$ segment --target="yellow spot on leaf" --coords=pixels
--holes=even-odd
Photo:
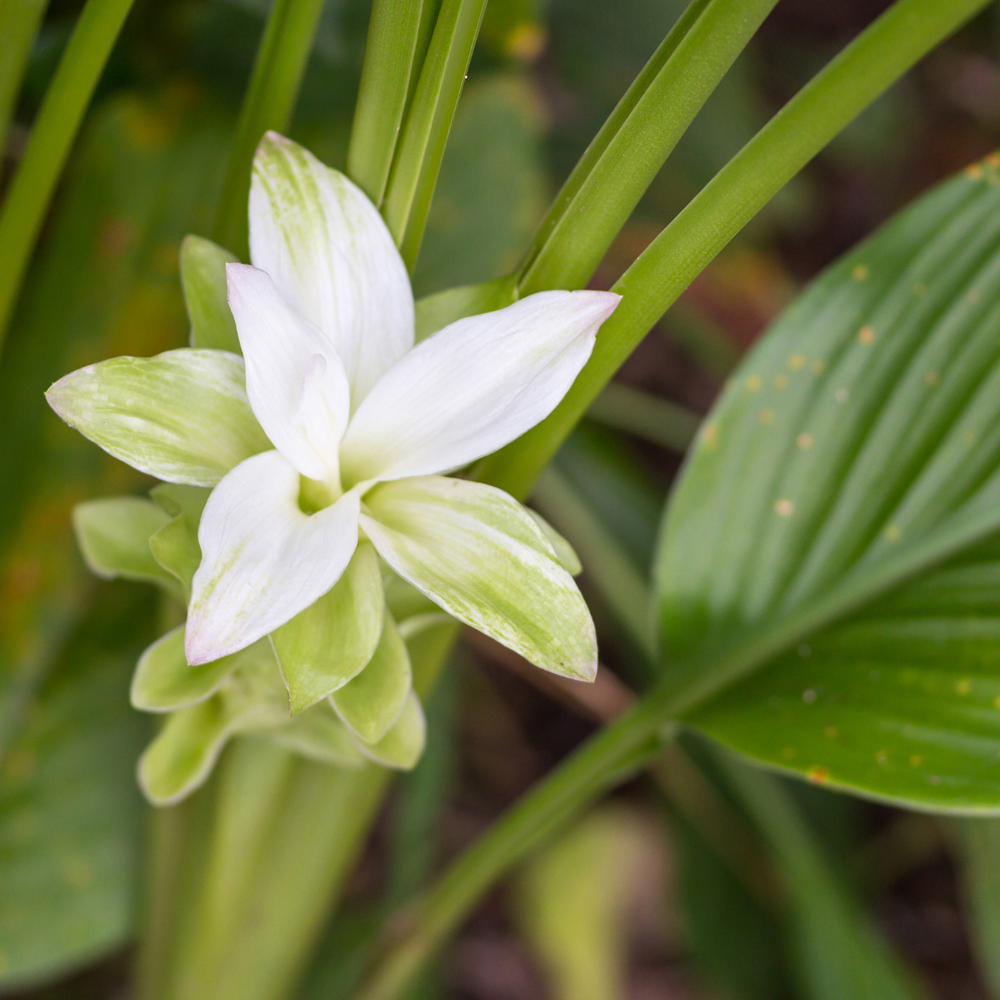
[[[838,731],[835,726],[830,725],[825,728],[824,732],[825,736],[829,739],[833,739],[837,737]]]
[[[846,403],[848,401],[850,394],[850,390],[845,387],[841,387],[836,392],[834,397],[837,403],[842,404]]]
[[[705,425],[702,431],[702,442],[705,447],[714,450],[718,443],[718,426],[715,422]]]
[[[818,375],[823,374],[826,368],[826,363],[822,360],[817,360],[812,363],[811,367],[813,372]]]
[[[802,432],[797,437],[796,442],[798,447],[803,450],[807,450],[811,448],[814,442],[813,436],[807,432]]]
[[[914,767],[919,767],[922,763],[922,756],[914,754],[909,759],[909,764]]]
[[[976,304],[981,300],[981,293],[976,289],[971,289],[966,293],[966,298],[969,303]]]
[[[900,527],[895,524],[889,524],[885,530],[885,536],[888,542],[893,542],[899,541],[902,533]]]
[[[809,769],[807,773],[808,779],[815,784],[823,784],[829,779],[829,772],[826,767],[816,766]]]
[[[775,388],[780,390],[788,386],[788,378],[783,374],[779,374],[774,377],[773,383]]]
[[[887,753],[883,750],[879,750],[876,754],[876,762],[880,765],[884,766],[887,762]]]
[[[994,151],[985,157],[985,163],[989,166],[995,168],[1000,166],[1000,152]]]
[[[790,500],[786,498],[777,500],[774,506],[775,511],[779,516],[788,517],[794,513],[794,503]]]
[[[935,371],[928,371],[923,378],[928,386],[933,386],[937,385],[940,379],[939,373]]]
[[[918,282],[913,285],[913,292],[917,297],[921,297],[926,294],[927,288],[925,284],[921,282]]]
[[[758,419],[762,424],[769,425],[773,423],[774,419],[774,414],[772,410],[764,408],[758,412]]]
[[[795,749],[791,747],[785,747],[782,751],[782,756],[787,759],[791,759],[795,757],[796,753]]]
[[[756,375],[752,375],[746,379],[746,387],[752,392],[758,392],[762,386],[762,381],[760,377]]]
[[[998,696],[994,699],[993,703],[996,708],[1000,709],[1000,696]]]
[[[867,266],[863,264],[856,264],[852,270],[852,276],[856,281],[865,281],[869,275],[869,270]]]
[[[869,325],[865,325],[858,331],[858,341],[864,344],[869,344],[873,342],[875,338],[875,330]]]
[[[794,370],[800,370],[805,366],[806,362],[805,356],[799,353],[797,353],[790,356],[789,361],[789,366]]]
[[[956,685],[956,692],[960,695],[969,695],[971,688],[971,682],[967,679],[961,679]]]
[[[984,173],[980,164],[970,164],[965,171],[966,175],[971,179],[975,180],[981,178]]]

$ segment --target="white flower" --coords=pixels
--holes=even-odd
[[[239,357],[217,350],[176,350],[152,359],[118,359],[75,372],[52,387],[48,400],[64,419],[116,456],[166,481],[214,486],[197,532],[203,559],[194,577],[185,640],[186,659],[193,665],[220,659],[270,634],[296,708],[303,707],[347,683],[371,657],[380,633],[384,602],[376,572],[344,570],[367,549],[366,538],[393,570],[457,618],[493,636],[546,669],[591,679],[597,664],[593,625],[579,592],[537,521],[508,495],[485,485],[443,476],[515,439],[551,413],[591,354],[597,330],[620,301],[615,294],[591,291],[539,293],[495,312],[459,320],[414,346],[414,302],[404,264],[377,210],[349,180],[288,140],[270,132],[255,157],[250,202],[251,265],[227,265],[229,298],[245,362],[245,395]],[[349,666],[332,661],[355,638]]]

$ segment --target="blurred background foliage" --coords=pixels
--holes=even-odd
[[[122,997],[139,887],[143,813],[132,772],[149,720],[128,708],[126,683],[138,653],[157,632],[157,606],[147,588],[90,579],[74,547],[69,514],[76,501],[149,486],[61,424],[44,406],[43,389],[64,372],[115,354],[152,354],[182,344],[188,334],[177,274],[178,245],[185,232],[208,233],[230,134],[269,4],[267,0],[149,0],[137,4],[100,86],[44,232],[0,368],[0,693],[0,992],[42,998]],[[488,900],[414,996],[577,1000],[726,997],[736,1000],[838,996],[827,961],[832,940],[868,968],[885,968],[881,996],[1000,997],[998,893],[1000,868],[965,870],[961,845],[997,830],[909,815],[783,781],[777,784],[791,824],[769,831],[741,805],[740,786],[703,745],[691,739],[658,771],[632,783],[539,855]],[[987,13],[924,61],[847,130],[707,269],[641,346],[542,479],[536,502],[594,568],[582,580],[600,630],[603,660],[633,689],[649,682],[648,649],[634,599],[643,596],[660,510],[687,440],[738,357],[808,278],[930,184],[995,147],[1000,131],[1000,17]],[[503,275],[515,264],[553,192],[684,5],[678,0],[491,0],[442,170],[414,280],[417,295]],[[373,947],[372,928],[613,710],[614,691],[583,707],[559,690],[541,692],[500,647],[477,641],[459,653],[429,705],[430,745],[418,769],[398,783],[302,990],[302,999],[347,997]],[[606,258],[594,284],[607,287],[700,187],[827,58],[888,5],[882,0],[783,0],[685,136]],[[365,0],[328,0],[291,133],[329,163],[343,165],[369,15]],[[23,150],[28,128],[81,6],[77,0],[51,0],[4,153],[5,178]]]

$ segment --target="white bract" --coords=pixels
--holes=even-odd
[[[63,418],[113,454],[166,481],[213,487],[197,532],[203,558],[193,579],[183,650],[192,666],[218,660],[270,635],[296,710],[330,694],[343,718],[368,740],[381,734],[406,703],[408,685],[384,636],[381,582],[373,555],[344,572],[372,546],[390,568],[455,617],[493,636],[543,668],[589,680],[597,668],[593,624],[577,588],[536,519],[512,498],[493,487],[443,476],[509,443],[547,416],[561,400],[590,355],[598,328],[617,306],[619,296],[597,291],[540,292],[496,312],[460,319],[415,346],[413,299],[405,266],[378,211],[352,182],[291,141],[272,133],[263,138],[255,159],[250,199],[251,265],[227,264],[228,297],[244,358],[216,349],[172,351],[153,359],[117,359],[73,373],[51,387],[48,400]],[[364,713],[369,687],[393,705],[389,713]],[[370,660],[372,675],[362,686],[357,676]]]

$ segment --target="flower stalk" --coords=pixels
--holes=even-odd
[[[0,213],[0,244],[4,249],[4,265],[0,270],[0,351],[3,345],[26,271],[57,183],[94,91],[133,2],[129,0],[88,0],[80,16],[35,120],[27,147],[12,180]]]

